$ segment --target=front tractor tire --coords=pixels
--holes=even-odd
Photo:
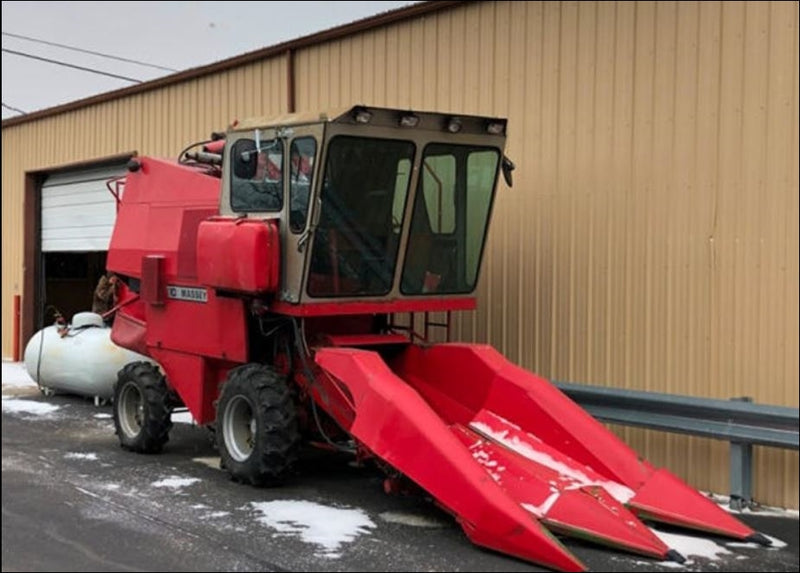
[[[270,367],[258,364],[247,364],[231,370],[221,390],[221,395],[217,405],[217,421],[216,434],[222,465],[236,481],[261,487],[281,485],[292,472],[296,461],[300,440],[295,406],[285,378]]]
[[[114,388],[114,397],[113,418],[116,432],[122,448],[144,454],[159,453],[169,438],[169,432],[172,427],[171,417],[172,405],[171,395],[164,376],[156,365],[146,362],[133,362],[125,366],[118,374],[118,378]]]

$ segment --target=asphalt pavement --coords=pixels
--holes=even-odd
[[[543,569],[471,545],[454,520],[423,497],[385,495],[381,475],[375,468],[354,466],[347,458],[313,450],[305,452],[295,481],[275,489],[257,489],[232,482],[220,468],[209,430],[184,423],[176,423],[164,452],[158,455],[137,455],[121,450],[113,431],[110,406],[95,407],[91,401],[71,396],[42,397],[32,388],[4,388],[2,423],[2,571],[532,571]],[[685,550],[699,549],[684,566],[660,562],[571,540],[563,542],[593,571],[798,571],[798,518],[745,513],[739,517],[759,531],[786,543],[786,547],[767,548],[673,530]],[[300,508],[312,516],[311,523],[299,524],[274,516]]]

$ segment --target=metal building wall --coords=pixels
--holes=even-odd
[[[747,395],[760,402],[798,406],[798,390],[798,8],[795,2],[476,2],[297,50],[294,63],[297,111],[361,103],[509,116],[509,154],[517,164],[514,190],[501,189],[479,292],[479,311],[458,317],[455,332],[459,339],[490,342],[521,365],[556,379],[722,398]],[[287,111],[286,60],[282,57],[3,130],[3,317],[10,317],[10,295],[21,286],[21,172],[127,151],[173,155],[187,142],[226,126],[232,118]],[[634,447],[657,464],[668,466],[699,488],[725,492],[728,486],[726,445],[708,440],[618,429]],[[757,448],[756,498],[765,503],[798,507],[798,454]],[[10,352],[10,320],[3,320],[3,354]]]

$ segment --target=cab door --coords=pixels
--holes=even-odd
[[[323,125],[298,126],[286,131],[284,139],[286,152],[285,183],[286,193],[282,215],[281,240],[283,247],[282,271],[283,285],[279,293],[278,299],[297,304],[300,300],[302,282],[310,241],[310,224],[320,169],[319,160],[322,145]]]

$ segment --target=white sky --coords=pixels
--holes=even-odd
[[[216,61],[306,35],[414,3],[409,1],[235,2],[36,2],[2,1],[2,31],[182,70]],[[131,85],[133,83],[38,61],[2,52],[2,103],[29,112]],[[169,73],[149,68],[44,45],[3,35],[2,49],[17,51],[143,80],[153,79]],[[2,107],[2,118],[20,115]]]

